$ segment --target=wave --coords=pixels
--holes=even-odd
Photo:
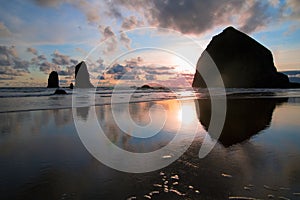
[[[183,100],[188,99],[199,99],[210,98],[210,96],[233,98],[276,98],[287,97],[300,98],[300,89],[252,89],[230,88],[225,91],[218,88],[212,88],[208,91],[207,89],[196,89],[198,90],[191,89],[175,88],[168,90],[163,90],[153,89],[147,90],[123,89],[115,91],[111,88],[98,88],[95,90],[90,90],[89,93],[95,95],[95,101],[89,105],[94,106],[109,105],[113,96],[116,97],[116,103],[127,103],[125,96],[130,95],[130,103],[146,102],[153,101],[159,101],[173,99],[179,99]],[[64,88],[67,91],[68,95],[53,95],[55,89],[43,88],[0,88],[0,113],[10,112],[29,111],[38,110],[57,109],[72,108],[72,94],[77,91]],[[300,102],[297,100],[293,100],[293,102]]]

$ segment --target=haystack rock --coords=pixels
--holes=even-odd
[[[52,71],[49,75],[47,88],[58,88],[59,86],[59,82],[58,73],[56,71]]]
[[[192,85],[194,87],[207,88],[206,84],[201,75],[201,70],[210,71],[213,65],[211,61],[209,62],[207,56],[208,54],[219,70],[225,86],[227,88],[280,88],[299,87],[300,84],[290,83],[288,77],[281,73],[277,72],[275,65],[274,67],[273,57],[271,51],[244,33],[241,32],[232,27],[228,27],[221,33],[213,37],[213,38],[199,59],[197,64],[197,68],[200,72],[200,74],[196,71]],[[209,80],[216,80],[215,74],[210,74]],[[215,85],[210,83],[209,87],[218,87],[219,85]]]
[[[84,61],[83,61],[76,65],[75,70],[75,86],[78,88],[92,88],[95,87],[91,84],[90,79],[89,73],[86,65]]]
[[[249,139],[253,136],[257,134],[261,133],[262,130],[267,129],[270,125],[272,118],[273,112],[275,108],[288,100],[288,98],[240,98],[236,99],[234,98],[230,99],[230,97],[227,101],[227,108],[225,121],[220,135],[212,130],[209,133],[211,137],[218,140],[223,146],[228,147],[235,144],[243,142]],[[212,111],[210,99],[199,99],[195,101],[198,118],[206,131],[210,125]]]

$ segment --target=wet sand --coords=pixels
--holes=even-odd
[[[124,149],[134,152],[149,152],[158,149],[172,141],[177,124],[182,123],[188,128],[182,133],[182,143],[190,138],[188,125],[196,121],[200,125],[195,138],[189,149],[177,160],[167,167],[152,172],[136,174],[120,172],[103,165],[90,154],[83,145],[76,131],[72,115],[72,109],[62,109],[4,113],[0,114],[1,125],[0,146],[0,199],[252,199],[300,199],[300,109],[299,98],[279,98],[277,99],[236,99],[228,101],[228,111],[224,129],[218,143],[205,158],[199,159],[198,154],[205,136],[210,114],[207,100],[187,100],[179,102],[175,100],[148,102],[130,104],[130,113],[133,119],[142,125],[149,122],[148,110],[154,104],[164,105],[168,119],[161,133],[147,140],[137,139],[122,133],[113,121],[109,106],[98,106],[96,110],[99,121],[106,131],[108,138],[115,144]],[[76,113],[83,121],[88,119],[90,108],[86,107],[77,109]],[[179,113],[185,107],[190,114],[185,117],[180,117]],[[153,116],[160,118],[161,110],[153,110]],[[198,107],[198,112],[192,112],[191,108]],[[119,114],[124,112],[120,104]]]

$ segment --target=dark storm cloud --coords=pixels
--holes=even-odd
[[[89,23],[100,23],[100,15],[115,19],[123,19],[122,28],[126,30],[134,28],[143,24],[148,24],[152,26],[156,26],[175,29],[183,33],[196,34],[201,34],[217,26],[223,26],[233,25],[242,30],[249,33],[269,24],[271,17],[273,21],[289,19],[300,20],[300,5],[299,0],[277,1],[268,1],[252,0],[248,1],[242,0],[146,0],[107,0],[100,3],[95,1],[95,2],[80,0],[31,0],[40,6],[53,7],[57,7],[64,3],[70,4],[79,10],[86,18]],[[125,18],[125,11],[131,15]],[[272,12],[268,11],[272,8]],[[143,21],[137,20],[142,19]]]
[[[279,15],[269,13],[267,9],[273,7],[269,1],[261,1],[255,0],[251,1],[237,0],[201,0],[197,1],[189,0],[150,0],[146,1],[134,0],[130,1],[120,0],[113,0],[114,3],[133,11],[144,17],[148,23],[153,26],[157,26],[165,28],[171,28],[179,31],[183,33],[196,34],[201,34],[211,29],[217,25],[225,26],[233,24],[247,32],[251,32],[263,26],[268,24],[272,14],[273,20],[275,21]],[[124,28],[129,28],[136,23],[135,19],[125,18],[123,22]],[[276,11],[280,13],[280,9]]]
[[[254,31],[258,27],[264,25],[267,21],[269,17],[265,12],[266,7],[264,6],[262,1],[256,1],[253,3],[247,3],[247,1],[239,0],[204,0],[200,1],[182,0],[174,0],[170,1],[153,1],[154,8],[151,11],[151,15],[153,23],[157,23],[160,27],[172,28],[180,31],[186,33],[200,34],[212,28],[216,25],[227,25],[233,23],[233,20],[238,20],[244,17],[242,21],[239,22],[244,29],[249,32]]]

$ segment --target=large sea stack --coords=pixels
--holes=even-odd
[[[59,86],[59,82],[58,73],[56,71],[52,71],[49,75],[47,88],[58,88]]]
[[[78,88],[92,88],[95,87],[91,84],[90,79],[89,73],[86,65],[84,61],[83,61],[76,65],[75,70],[75,86]]]
[[[283,88],[296,87],[300,86],[290,82],[287,76],[281,73],[277,72],[275,65],[274,67],[273,57],[271,51],[244,33],[241,32],[232,27],[228,27],[221,33],[215,36],[208,45],[205,52],[200,57],[197,64],[197,68],[192,85],[194,87],[206,88],[207,86],[204,80],[198,72],[198,70],[204,70],[209,71],[213,66],[212,62],[207,62],[207,55],[209,55],[219,70],[225,86],[227,88]],[[216,79],[215,74],[210,74],[210,80]],[[211,85],[210,83],[209,87],[218,87],[218,85]]]

